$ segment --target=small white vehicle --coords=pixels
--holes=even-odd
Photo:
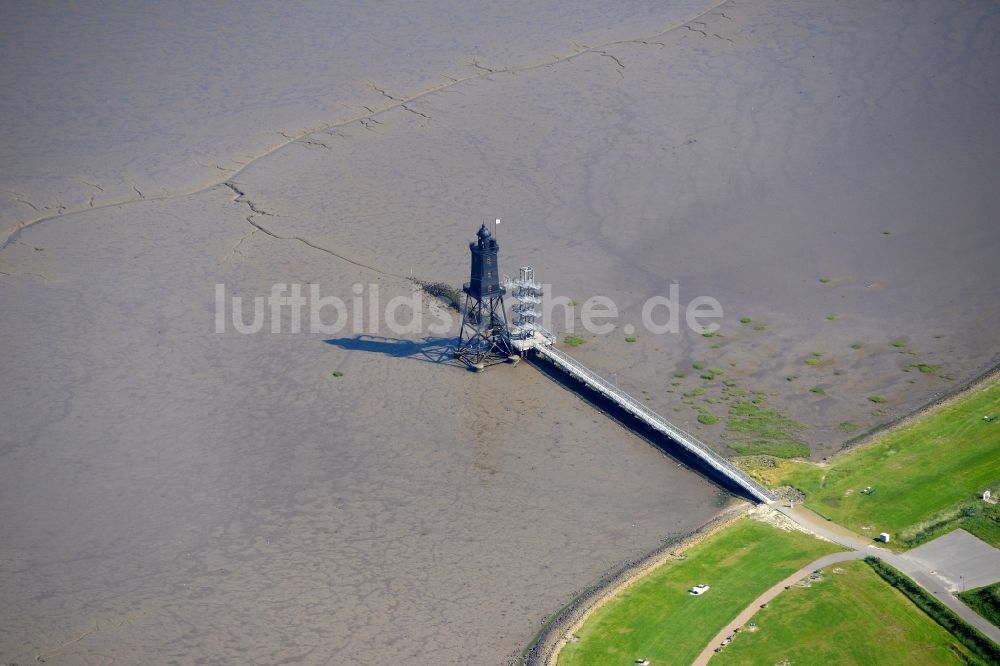
[[[703,583],[704,584],[699,584],[689,589],[689,594],[695,596],[699,596],[703,594],[711,588],[708,585]]]

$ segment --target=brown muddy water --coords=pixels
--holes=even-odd
[[[384,326],[329,333],[291,333],[287,308],[280,332],[236,333],[215,333],[216,284],[251,304],[277,284],[313,284],[351,304],[353,284],[378,285],[382,301],[413,293],[407,275],[458,285],[467,277],[467,243],[481,220],[500,216],[504,271],[531,262],[555,291],[578,300],[605,293],[619,303],[620,323],[637,324],[643,301],[679,282],[683,300],[710,294],[726,308],[720,335],[593,335],[572,354],[726,452],[724,379],[800,422],[814,456],[833,452],[850,436],[843,422],[862,430],[950,389],[997,361],[998,226],[997,7],[990,3],[693,2],[664,4],[416,5],[211,9],[24,5],[5,20],[0,183],[2,229],[19,230],[0,252],[0,662],[93,663],[500,663],[524,646],[547,616],[618,565],[708,521],[726,499],[714,485],[663,455],[525,363],[476,375],[439,362],[456,330],[395,334]],[[725,373],[703,384],[689,366],[698,361]],[[715,425],[696,424],[701,410],[721,416]]]

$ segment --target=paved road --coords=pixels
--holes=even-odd
[[[868,539],[822,517],[801,505],[791,508],[772,502],[773,507],[803,527],[827,539],[850,549],[846,552],[836,553],[817,559],[767,590],[743,610],[716,635],[693,662],[694,666],[705,666],[713,655],[713,650],[736,628],[743,626],[756,612],[761,604],[768,602],[789,586],[799,581],[812,571],[843,561],[862,558],[871,555],[879,557],[913,579],[965,620],[996,642],[1000,644],[1000,628],[993,625],[962,603],[924,563],[904,553],[898,554],[878,546]]]

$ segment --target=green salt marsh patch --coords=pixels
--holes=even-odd
[[[776,410],[765,405],[761,397],[755,397],[749,400],[738,400],[732,403],[728,414],[726,440],[730,448],[742,455],[752,455],[767,454],[782,458],[805,457],[809,455],[810,449],[798,434],[805,429],[802,423],[786,417]]]

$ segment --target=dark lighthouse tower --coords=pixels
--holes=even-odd
[[[455,356],[473,369],[479,370],[489,363],[504,361],[512,354],[508,341],[508,329],[503,298],[505,290],[501,285],[498,267],[499,244],[484,224],[477,233],[477,241],[470,243],[471,259],[471,273],[470,282],[465,284],[463,290],[467,296],[462,328]]]

